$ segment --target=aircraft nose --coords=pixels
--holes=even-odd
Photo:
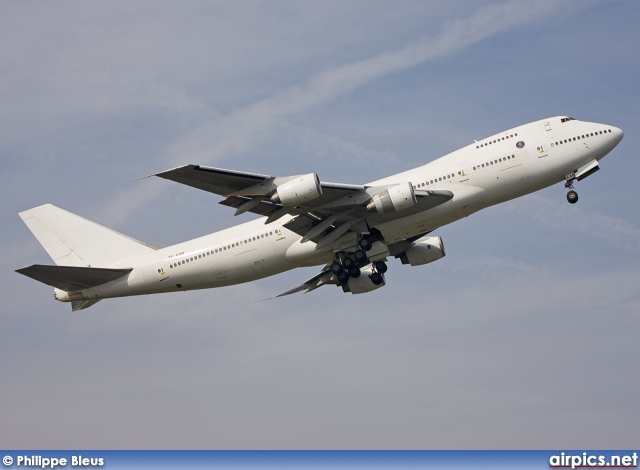
[[[621,129],[616,127],[612,127],[612,130],[615,138],[618,143],[621,141],[624,135],[624,131]]]

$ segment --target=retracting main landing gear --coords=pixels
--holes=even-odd
[[[369,260],[365,249],[360,248],[353,252],[338,252],[330,267],[331,272],[340,285],[344,285],[348,282],[350,278],[358,278],[362,273],[361,268],[369,263]],[[384,281],[383,275],[387,270],[387,264],[383,261],[379,260],[371,263],[372,269],[370,276],[371,280],[375,285],[381,285]],[[370,240],[363,238],[357,243],[361,247],[364,245],[370,251],[372,244]],[[367,242],[361,244],[362,240],[367,240]]]
[[[333,273],[340,284],[346,284],[350,278],[357,278],[361,275],[361,271],[358,266],[358,262],[348,255],[344,253],[338,253],[330,268],[331,272]]]
[[[578,194],[575,190],[573,183],[576,179],[575,177],[568,176],[565,184],[565,188],[571,189],[570,190],[567,194],[567,201],[571,204],[575,204],[578,200]]]
[[[373,269],[381,274],[382,274],[386,273],[388,269],[387,265],[384,261],[380,260],[372,263]]]
[[[367,256],[366,251],[360,249],[355,251],[354,256],[356,262],[361,264],[365,264],[367,260]]]
[[[370,237],[364,236],[358,241],[358,245],[362,250],[366,251],[370,251],[373,245],[373,241]]]
[[[372,263],[373,271],[370,277],[371,282],[375,285],[381,285],[384,281],[383,275],[388,269],[387,265],[384,261],[380,260]]]

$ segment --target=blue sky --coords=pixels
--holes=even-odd
[[[0,440],[9,448],[631,448],[638,442],[640,225],[635,177],[640,168],[633,150],[638,144],[639,4],[619,1],[455,2],[187,2],[35,3],[5,2],[0,5],[0,143],[3,234],[0,276],[5,287],[0,338],[2,389]],[[253,302],[294,287],[318,270],[301,269],[250,284],[215,290],[104,301],[80,314],[53,300],[50,289],[12,271],[20,267],[51,261],[17,216],[17,212],[49,202],[155,245],[167,245],[225,228],[252,216],[237,217],[213,195],[159,179],[133,180],[187,162],[275,175],[317,172],[323,181],[362,183],[420,165],[500,130],[558,114],[622,127],[626,136],[595,175],[577,184],[580,203],[569,207],[562,184],[487,210],[436,231],[444,240],[448,256],[432,265],[411,268],[391,261],[385,289],[356,297],[331,288],[268,302]]]

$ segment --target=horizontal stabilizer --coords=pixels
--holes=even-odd
[[[74,291],[97,286],[121,278],[131,272],[132,268],[124,269],[114,269],[70,266],[61,266],[33,265],[15,271],[45,284],[67,291]]]

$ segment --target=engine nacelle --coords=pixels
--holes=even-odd
[[[411,183],[407,182],[390,187],[373,196],[366,207],[369,212],[376,212],[379,214],[386,214],[395,212],[399,212],[413,206],[417,203],[416,197]]]
[[[361,269],[361,275],[356,278],[349,278],[347,284],[342,286],[344,292],[350,292],[353,294],[358,294],[370,292],[383,286],[387,283],[383,274],[381,274],[382,282],[379,284],[374,284],[370,278],[370,276],[373,272],[372,266],[368,266]]]
[[[294,176],[290,180],[278,185],[276,192],[271,198],[274,203],[278,203],[284,206],[291,206],[300,205],[317,198],[322,195],[322,189],[318,175],[314,173],[304,175]]]
[[[427,237],[413,242],[412,244],[400,257],[402,264],[409,264],[412,266],[424,265],[440,259],[446,255],[444,246],[441,237]]]

